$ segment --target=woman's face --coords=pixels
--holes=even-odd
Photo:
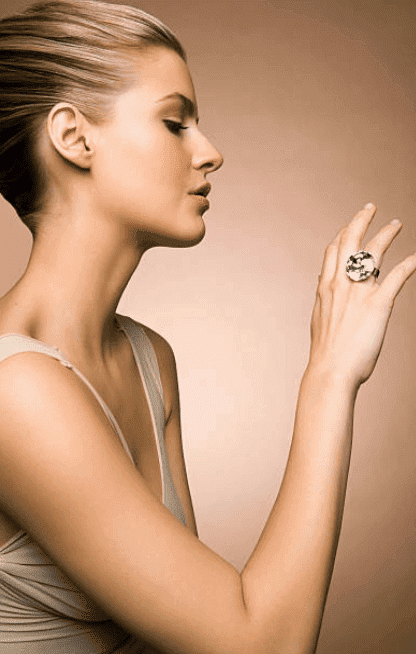
[[[199,130],[195,93],[187,65],[174,51],[158,47],[140,55],[136,84],[129,90],[116,98],[111,120],[98,128],[94,157],[91,170],[95,196],[94,200],[100,211],[112,220],[116,218],[124,223],[137,228],[141,243],[146,246],[165,245],[184,247],[198,243],[204,237],[205,227],[202,216],[210,205],[204,196],[191,194],[207,183],[207,174],[218,169],[222,163],[222,157]]]

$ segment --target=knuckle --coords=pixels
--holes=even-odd
[[[331,293],[332,294],[334,294],[337,289],[337,283],[335,278],[333,278],[330,282],[328,286]]]
[[[320,296],[326,297],[331,288],[332,281],[331,280],[328,275],[321,275],[320,278],[318,286],[318,292]]]

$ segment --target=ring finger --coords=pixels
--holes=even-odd
[[[367,230],[376,212],[376,207],[371,202],[355,215],[353,219],[346,227],[343,231],[340,243],[335,277],[347,283],[348,279],[345,275],[345,268],[349,257],[353,254],[361,249],[361,244]]]

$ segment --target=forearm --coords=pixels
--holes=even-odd
[[[242,572],[242,581],[247,612],[254,629],[260,638],[262,654],[309,654],[315,651],[326,598],[332,573],[343,513],[351,450],[353,417],[356,391],[346,383],[308,368],[302,380],[297,406],[292,444],[285,474],[277,499],[257,545]]]

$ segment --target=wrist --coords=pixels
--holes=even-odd
[[[324,365],[320,363],[308,363],[303,375],[302,384],[311,384],[323,391],[336,389],[355,399],[361,384],[353,379],[347,374]]]

